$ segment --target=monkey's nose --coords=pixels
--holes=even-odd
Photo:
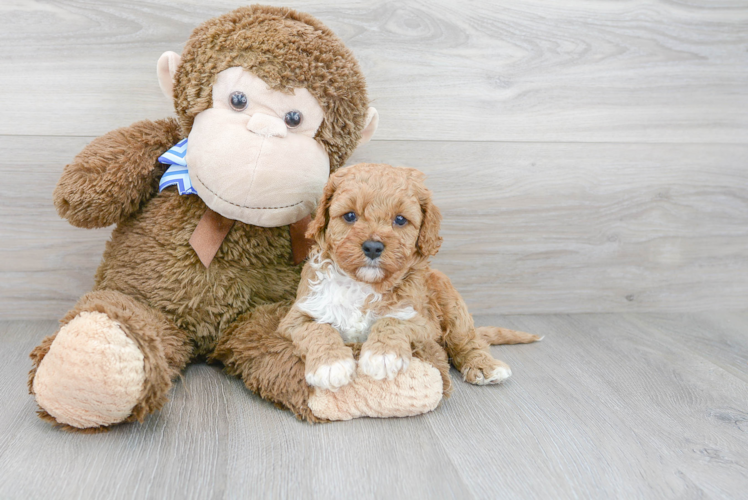
[[[362,246],[363,253],[370,259],[374,260],[380,257],[385,247],[383,243],[377,241],[369,240],[363,243]]]
[[[264,137],[277,137],[282,138],[287,136],[287,128],[284,122],[280,118],[271,116],[261,113],[254,113],[248,122],[247,127],[251,132]]]

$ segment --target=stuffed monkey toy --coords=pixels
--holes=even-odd
[[[33,350],[29,387],[40,407],[39,416],[68,430],[100,431],[119,423],[140,420],[165,404],[172,382],[192,359],[220,360],[229,373],[240,376],[249,389],[311,422],[356,417],[413,415],[433,409],[449,389],[448,364],[442,349],[435,345],[414,346],[416,360],[409,371],[388,382],[360,377],[343,392],[313,390],[305,383],[303,362],[290,340],[279,335],[275,329],[295,295],[308,242],[304,239],[305,225],[328,178],[376,129],[378,116],[369,106],[364,77],[353,55],[333,33],[316,18],[289,9],[251,5],[210,20],[193,31],[181,56],[169,51],[158,60],[157,73],[161,89],[174,103],[177,118],[139,122],[93,140],[64,170],[53,196],[58,213],[79,228],[115,226],[96,274],[94,287],[61,319],[61,328]]]

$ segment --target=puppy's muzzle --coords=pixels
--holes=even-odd
[[[362,245],[362,250],[366,257],[372,260],[378,259],[381,255],[385,247],[383,243],[376,241],[370,240],[366,240]]]

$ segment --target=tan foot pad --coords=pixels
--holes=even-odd
[[[119,325],[105,314],[97,312],[82,312],[60,330],[37,370],[33,384],[33,389],[39,406],[61,423],[80,428],[89,428],[109,425],[120,422],[128,417],[141,396],[145,379],[144,357],[134,341],[127,336]]]
[[[361,417],[403,417],[417,415],[431,411],[437,407],[442,398],[442,379],[438,370],[430,364],[414,358],[411,362],[407,372],[399,374],[394,380],[386,380],[377,381],[367,376],[359,376],[351,383],[341,388],[336,392],[316,388],[309,399],[308,405],[316,417],[331,420],[348,420]]]

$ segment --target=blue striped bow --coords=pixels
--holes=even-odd
[[[161,177],[159,185],[159,192],[168,187],[176,184],[180,195],[191,194],[198,194],[192,185],[189,175],[185,157],[186,157],[188,139],[186,137],[158,158],[159,162],[164,164],[171,165]]]

